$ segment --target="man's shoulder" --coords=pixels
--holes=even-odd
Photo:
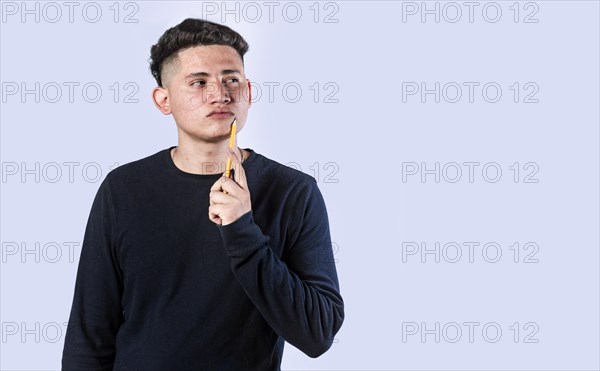
[[[309,174],[305,173],[301,170],[301,166],[297,163],[292,161],[285,164],[270,158],[253,150],[256,159],[248,164],[244,163],[244,170],[247,174],[249,179],[253,178],[259,181],[262,179],[276,180],[287,185],[316,182],[315,178]]]
[[[152,154],[148,155],[142,158],[125,163],[115,168],[108,173],[107,176],[113,179],[128,182],[135,182],[139,181],[144,177],[151,177],[157,168],[161,167],[161,159],[167,149],[162,149]]]

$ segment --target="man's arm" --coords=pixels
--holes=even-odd
[[[62,370],[112,370],[116,352],[115,347],[116,335],[123,320],[121,301],[122,293],[122,273],[115,254],[114,243],[114,214],[112,203],[109,173],[99,188],[93,203],[85,231],[75,285],[74,294],[65,340],[62,359]]]
[[[315,358],[321,355],[329,349],[344,320],[344,305],[341,295],[333,256],[328,219],[325,203],[314,178],[303,183],[297,193],[290,221],[291,226],[288,230],[289,247],[284,251],[283,260],[276,256],[269,245],[269,239],[254,222],[251,210],[232,223],[222,226],[218,226],[228,255],[231,259],[231,268],[237,280],[271,327],[288,342],[309,356]]]

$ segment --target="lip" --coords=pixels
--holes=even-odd
[[[226,110],[214,110],[207,115],[207,117],[218,118],[225,118],[230,117],[234,115],[233,112]]]

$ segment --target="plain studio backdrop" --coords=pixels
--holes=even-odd
[[[226,24],[242,34],[250,44],[244,68],[254,87],[254,99],[245,128],[239,133],[238,144],[314,176],[326,200],[342,296],[345,301],[345,322],[328,353],[314,360],[286,343],[282,370],[519,369],[599,369],[599,5],[597,1],[473,2],[160,2],[7,2],[2,2],[1,43],[2,246],[1,299],[2,346],[1,370],[59,369],[83,235],[93,198],[106,173],[116,166],[145,157],[177,143],[174,118],[160,114],[149,98],[155,83],[148,69],[149,50],[164,31],[188,17],[205,18]]]

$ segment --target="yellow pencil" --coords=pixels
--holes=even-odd
[[[231,127],[231,132],[230,139],[229,148],[233,150],[235,141],[236,129],[236,119],[234,119],[234,120]],[[231,159],[229,155],[227,162],[225,176],[229,178],[230,174],[231,164]]]

